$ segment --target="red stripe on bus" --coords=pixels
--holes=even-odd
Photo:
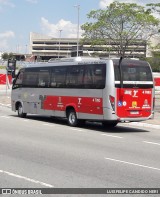
[[[46,110],[52,110],[61,111],[65,111],[67,107],[73,107],[76,111],[77,112],[81,113],[85,113],[101,115],[103,114],[103,105],[102,98],[88,97],[82,97],[64,96],[46,96],[43,102],[43,109]]]

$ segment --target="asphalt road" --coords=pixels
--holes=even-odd
[[[146,129],[129,127],[122,124],[111,130],[104,130],[101,125],[87,124],[80,128],[75,128],[67,126],[66,121],[57,119],[51,119],[47,117],[33,116],[28,116],[26,119],[18,118],[16,113],[10,111],[10,108],[0,107],[0,188],[8,188],[12,187],[21,188],[42,188],[46,187],[65,188],[160,188],[160,130]]]

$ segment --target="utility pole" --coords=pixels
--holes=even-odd
[[[77,24],[77,58],[79,56],[78,51],[79,53],[79,17],[80,9],[80,5],[76,5],[73,7],[76,7],[78,12],[77,19],[78,19]]]
[[[61,36],[62,29],[60,29],[59,32],[59,46],[58,57],[59,59],[60,53],[60,48]]]

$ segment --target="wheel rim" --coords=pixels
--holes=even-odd
[[[75,114],[71,113],[70,112],[69,118],[69,122],[72,124],[74,124],[76,119]]]
[[[19,106],[18,111],[18,112],[20,116],[23,112],[23,110],[22,106]]]

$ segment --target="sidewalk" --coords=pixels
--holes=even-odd
[[[8,86],[6,89],[6,85],[0,85],[0,106],[5,106],[10,107],[11,105],[11,86],[8,90]]]
[[[155,112],[154,119],[152,119],[145,121],[140,122],[126,123],[125,124],[137,126],[142,127],[146,127],[151,128],[160,129],[160,92],[158,92],[156,93],[155,106]],[[0,85],[0,106],[11,107],[11,89],[7,89],[7,92],[6,90],[6,86],[4,85],[5,86]]]
[[[10,107],[11,105],[11,98],[10,94],[5,95],[1,95],[0,93],[0,106],[6,106]]]

